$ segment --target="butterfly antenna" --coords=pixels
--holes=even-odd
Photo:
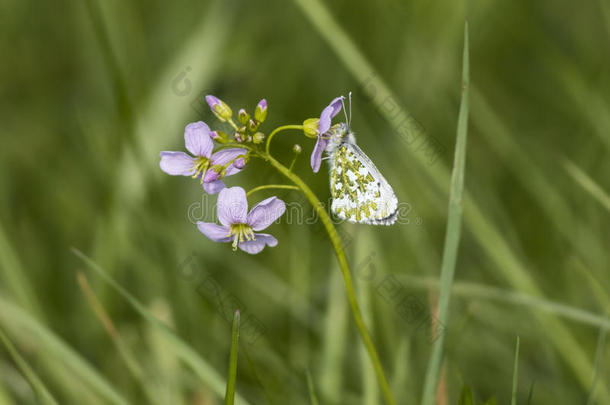
[[[341,99],[342,106],[343,112],[344,110],[344,115],[346,120],[346,124],[347,122],[349,127],[348,119],[348,116],[346,110],[344,99],[343,95]],[[350,108],[351,110],[351,105]]]
[[[349,116],[348,127],[350,127],[351,129],[352,111],[352,93],[350,90],[349,95]]]

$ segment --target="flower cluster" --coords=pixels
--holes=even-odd
[[[239,173],[246,165],[250,155],[251,146],[262,143],[265,135],[257,131],[261,123],[265,121],[267,114],[267,103],[264,98],[257,105],[253,116],[249,115],[244,109],[240,109],[237,118],[239,125],[233,121],[233,113],[230,107],[216,96],[208,95],[205,98],[215,116],[222,122],[228,123],[233,129],[233,140],[222,130],[211,131],[208,125],[201,121],[188,124],[184,131],[185,146],[190,155],[181,151],[161,151],[160,168],[166,173],[172,175],[188,176],[198,179],[207,193],[212,194],[219,193],[217,208],[218,219],[222,225],[211,223],[198,222],[197,227],[202,233],[215,242],[232,242],[234,251],[238,248],[250,254],[257,254],[267,245],[272,247],[277,245],[277,240],[273,236],[257,232],[267,228],[285,212],[285,203],[276,197],[271,197],[257,204],[249,213],[245,190],[240,187],[226,188],[223,178]],[[215,152],[215,140],[218,145]],[[235,144],[239,147],[229,147]]]
[[[191,156],[184,152],[172,151],[164,151],[160,152],[161,159],[160,166],[163,171],[171,175],[189,176],[199,179],[205,191],[210,194],[216,194],[225,187],[222,178],[238,173],[246,165],[247,151],[241,148],[230,148],[213,152],[214,144],[212,139],[218,136],[215,132],[211,131],[207,124],[200,121],[186,125],[184,136],[186,149],[194,156]]]
[[[266,228],[279,218],[286,211],[285,203],[276,197],[271,197],[259,203],[248,213],[247,193],[240,187],[226,188],[223,178],[237,174],[245,168],[251,154],[269,160],[268,147],[264,153],[260,146],[266,137],[258,128],[266,119],[268,110],[266,100],[262,99],[257,105],[252,116],[243,108],[238,111],[236,121],[233,118],[233,110],[223,101],[212,95],[207,95],[205,99],[216,118],[231,127],[232,137],[221,130],[211,130],[207,124],[201,121],[188,124],[184,131],[185,147],[190,154],[180,151],[161,151],[160,167],[166,173],[172,175],[189,176],[199,180],[205,191],[210,194],[219,194],[217,202],[217,212],[220,225],[213,223],[198,222],[197,226],[201,233],[216,242],[232,242],[233,250],[240,249],[251,254],[256,254],[266,246],[276,246],[278,242],[273,236],[258,232]],[[332,100],[319,117],[305,120],[301,128],[307,137],[317,139],[310,160],[312,171],[318,172],[321,164],[322,154],[328,147],[332,119],[341,111],[344,97],[340,96]],[[294,145],[295,158],[287,171],[291,171],[294,163],[301,150],[300,145]],[[285,126],[277,129],[271,134],[268,144],[275,132],[296,126]],[[267,189],[278,185],[260,187]]]

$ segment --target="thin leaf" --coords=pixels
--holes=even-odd
[[[603,327],[610,328],[610,319],[570,305],[555,302],[527,294],[507,290],[499,288],[471,282],[455,282],[452,286],[452,294],[469,299],[479,299],[488,300],[518,305],[565,318],[569,320],[598,328]],[[409,276],[402,274],[396,274],[399,279],[407,281],[410,287],[417,288],[439,288],[438,278],[426,277]]]
[[[140,384],[147,398],[150,403],[157,403],[158,401],[150,391],[142,368],[138,363],[135,356],[131,352],[114,325],[111,319],[96,296],[86,278],[82,272],[77,272],[77,279],[78,283],[94,313],[100,320],[115,346],[119,354],[125,363],[128,370]]]
[[[37,396],[41,403],[52,405],[58,405],[58,403],[42,381],[14,346],[1,328],[0,329],[0,339],[19,368]]]
[[[400,122],[400,131],[393,131],[398,139],[426,138],[426,134],[409,112],[400,105],[398,99],[352,40],[340,26],[320,0],[294,0],[318,32],[325,39],[347,69],[359,83],[366,83],[367,87],[374,90],[375,100],[391,100],[397,107],[389,110],[382,102],[375,103],[376,108],[389,123],[395,125],[397,116],[404,117]],[[542,296],[543,292],[531,275],[533,271],[526,266],[510,245],[500,229],[492,223],[488,216],[484,213],[478,203],[465,192],[464,197],[464,220],[472,230],[472,234],[496,266],[498,270],[514,288],[528,294]],[[581,385],[589,389],[590,377],[593,367],[586,352],[565,325],[556,319],[545,314],[536,314],[536,318],[548,332],[549,340],[557,352],[569,366]],[[432,180],[432,185],[442,192],[446,192],[446,185],[449,180],[449,173],[442,163],[431,164],[426,155],[418,152],[413,148],[403,149]],[[602,399],[607,400],[610,396],[604,383],[599,383],[599,389]]]
[[[225,383],[219,373],[208,363],[197,354],[195,350],[183,341],[166,325],[153,316],[148,309],[112,278],[99,266],[86,255],[76,248],[72,248],[73,253],[80,258],[101,277],[101,279],[105,282],[117,292],[143,317],[161,332],[167,340],[168,348],[174,351],[179,358],[193,370],[198,377],[212,389],[217,395],[222,397],[225,393]],[[245,405],[250,403],[236,394],[238,402]]]
[[[595,400],[595,393],[596,387],[599,377],[600,366],[606,339],[607,329],[602,328],[599,333],[596,351],[594,366],[595,364],[594,371],[593,380],[588,395],[587,401],[586,405],[593,405]]]
[[[458,401],[458,405],[475,405],[474,402],[473,395],[471,389],[466,385],[462,386],[462,390]]]
[[[0,320],[6,329],[10,328],[13,333],[18,334],[20,341],[32,342],[32,346],[49,357],[54,359],[57,365],[63,365],[71,371],[74,381],[82,382],[109,403],[120,405],[128,405],[126,399],[114,389],[110,383],[105,379],[78,353],[28,313],[4,298],[0,296]]]
[[[336,268],[330,269],[328,288],[329,289],[327,309],[327,316],[324,323],[324,331],[322,341],[322,355],[320,368],[318,372],[319,380],[319,387],[322,400],[326,403],[340,403],[344,378],[342,369],[347,349],[345,343],[347,339],[348,317],[348,310],[346,301],[342,295],[335,293],[342,288],[342,280],[340,272]]]
[[[319,402],[316,395],[315,390],[314,384],[309,369],[306,369],[306,374],[308,389],[310,401],[310,405],[319,405]]]
[[[236,310],[233,321],[232,330],[232,340],[229,365],[229,371],[225,397],[225,405],[233,405],[234,403],[236,381],[239,340],[240,316],[240,311]]]
[[[28,279],[15,250],[9,240],[2,225],[0,223],[0,275],[3,282],[3,288],[10,292],[21,306],[40,317],[42,313],[38,300],[33,291],[32,285]]]
[[[580,168],[569,160],[565,159],[563,163],[564,168],[569,175],[586,191],[602,205],[606,210],[610,212],[610,196],[592,179]]]
[[[363,394],[362,405],[374,405],[378,404],[379,391],[374,369],[369,360],[364,344],[359,344],[360,370],[362,381],[362,390]],[[357,296],[361,309],[364,322],[368,325],[370,333],[374,333],[374,320],[372,310],[370,282],[356,278],[356,289]],[[369,254],[368,247],[372,246],[373,242],[370,233],[364,230],[357,234],[355,248],[355,263],[362,263],[368,259],[365,255]]]
[[[458,120],[457,137],[449,201],[447,226],[442,263],[440,279],[438,324],[447,326],[449,319],[449,307],[451,292],[454,276],[461,230],[462,214],[462,197],[463,193],[468,121],[469,71],[469,55],[468,24],[466,21],[464,33],[463,65],[462,76],[462,95]],[[435,397],[440,369],[442,364],[445,334],[441,332],[434,343],[426,375],[422,400],[422,405],[434,405]]]
[[[520,340],[519,336],[517,336],[516,347],[515,351],[514,364],[513,377],[512,388],[511,405],[516,405],[516,401],[518,385],[518,362],[519,356]]]
[[[529,405],[531,404],[531,400],[533,396],[534,389],[535,383],[535,381],[532,381],[531,385],[530,383],[530,386],[528,394],[527,405]]]

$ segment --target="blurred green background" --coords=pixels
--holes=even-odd
[[[211,242],[199,233],[191,220],[214,202],[193,179],[163,175],[158,166],[160,150],[183,150],[183,126],[199,119],[219,129],[201,94],[215,94],[233,107],[253,110],[260,97],[269,100],[269,115],[262,130],[315,117],[334,96],[354,91],[352,126],[362,147],[383,172],[402,202],[410,204],[409,223],[385,228],[340,224],[364,312],[399,404],[418,403],[431,347],[429,335],[415,322],[406,322],[398,304],[381,294],[379,284],[390,277],[400,283],[402,294],[434,313],[443,244],[459,100],[464,19],[470,24],[471,101],[463,233],[457,263],[439,404],[456,403],[462,384],[470,385],[479,401],[495,396],[499,404],[509,404],[516,336],[521,336],[518,403],[549,404],[609,404],[610,352],[603,346],[610,308],[610,158],[610,6],[607,1],[397,1],[190,1],[160,2],[78,1],[39,2],[2,0],[1,25],[0,188],[0,327],[5,343],[0,350],[0,404],[40,404],[22,370],[29,369],[61,404],[221,404],[232,332],[227,309],[239,305],[251,328],[243,330],[237,385],[241,404],[308,404],[307,369],[322,404],[381,404],[375,379],[348,309],[338,266],[325,234],[315,225],[284,223],[269,228],[280,244],[254,257]],[[379,90],[390,89],[392,102],[409,112],[446,151],[435,163],[401,138],[384,103],[364,95],[362,81],[374,75]],[[281,160],[289,163],[294,142],[304,147],[295,169],[323,200],[330,198],[325,170],[313,175],[308,164],[313,143],[297,132],[280,134],[272,147]],[[140,313],[70,248],[79,249],[175,332],[171,337]],[[242,173],[226,181],[247,188],[283,179],[255,158]],[[302,201],[295,192],[273,193],[288,201]],[[22,357],[25,367],[6,351],[8,341]],[[272,193],[253,195],[253,203]]]

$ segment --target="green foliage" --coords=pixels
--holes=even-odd
[[[497,403],[494,397],[490,397],[487,401],[481,402],[475,402],[474,396],[470,387],[466,385],[463,385],[458,401],[458,405],[496,405]]]
[[[464,41],[462,71],[462,91],[458,121],[455,151],[449,196],[447,225],[443,250],[443,254],[440,277],[438,321],[439,325],[446,325],[449,321],[450,300],[456,265],[462,224],[464,177],[466,158],[470,85],[468,24],[466,21],[464,29]],[[422,405],[433,405],[436,401],[436,396],[439,374],[441,370],[445,338],[445,334],[441,333],[435,341],[428,365],[422,400]]]
[[[462,388],[462,390],[459,398],[458,405],[475,405],[473,397],[472,391],[469,386],[465,385]]]
[[[9,340],[0,346],[0,404],[37,404],[36,388],[62,404],[195,403],[221,404],[226,393],[232,314],[238,300],[241,306],[238,405],[249,403],[305,405],[312,401],[305,371],[310,369],[319,404],[381,402],[379,386],[361,345],[331,248],[320,224],[273,224],[269,232],[278,237],[279,245],[253,257],[207,241],[188,218],[214,218],[200,208],[215,205],[191,180],[163,175],[158,167],[159,151],[180,149],[186,123],[216,120],[200,96],[207,91],[256,115],[256,102],[265,97],[270,109],[258,132],[286,123],[296,125],[317,115],[333,97],[353,91],[353,127],[360,147],[369,155],[396,191],[399,201],[409,204],[408,223],[379,228],[337,224],[359,295],[368,298],[363,315],[398,403],[420,403],[432,347],[425,318],[437,311],[460,96],[464,19],[469,21],[471,71],[468,144],[461,233],[443,346],[441,377],[448,403],[457,404],[464,375],[478,398],[494,397],[509,404],[515,360],[515,335],[519,335],[517,404],[610,403],[608,338],[610,147],[609,7],[607,2],[477,2],[455,1],[436,7],[425,1],[272,0],[268,3],[217,0],[164,2],[3,2],[0,131],[0,328]],[[292,167],[324,202],[329,196],[327,170],[312,174],[308,161],[314,142],[295,129],[277,136],[271,150],[286,167],[294,160],[293,145],[302,151]],[[242,172],[226,183],[255,186],[285,182],[261,161],[253,158]],[[311,207],[292,189],[260,189],[252,198],[278,197],[304,206],[302,217],[311,218]],[[424,139],[430,136],[445,148],[434,162]],[[117,335],[110,335],[92,297],[110,320]],[[76,275],[86,275],[92,296],[81,291]],[[91,259],[84,262],[69,250],[73,245]],[[398,297],[388,295],[387,285],[395,285]],[[424,308],[414,317],[408,308]]]
[[[234,405],[237,370],[239,339],[240,317],[240,313],[238,309],[234,314],[233,321],[232,332],[231,347],[229,365],[229,371],[227,380],[227,384],[225,396],[225,405]]]

